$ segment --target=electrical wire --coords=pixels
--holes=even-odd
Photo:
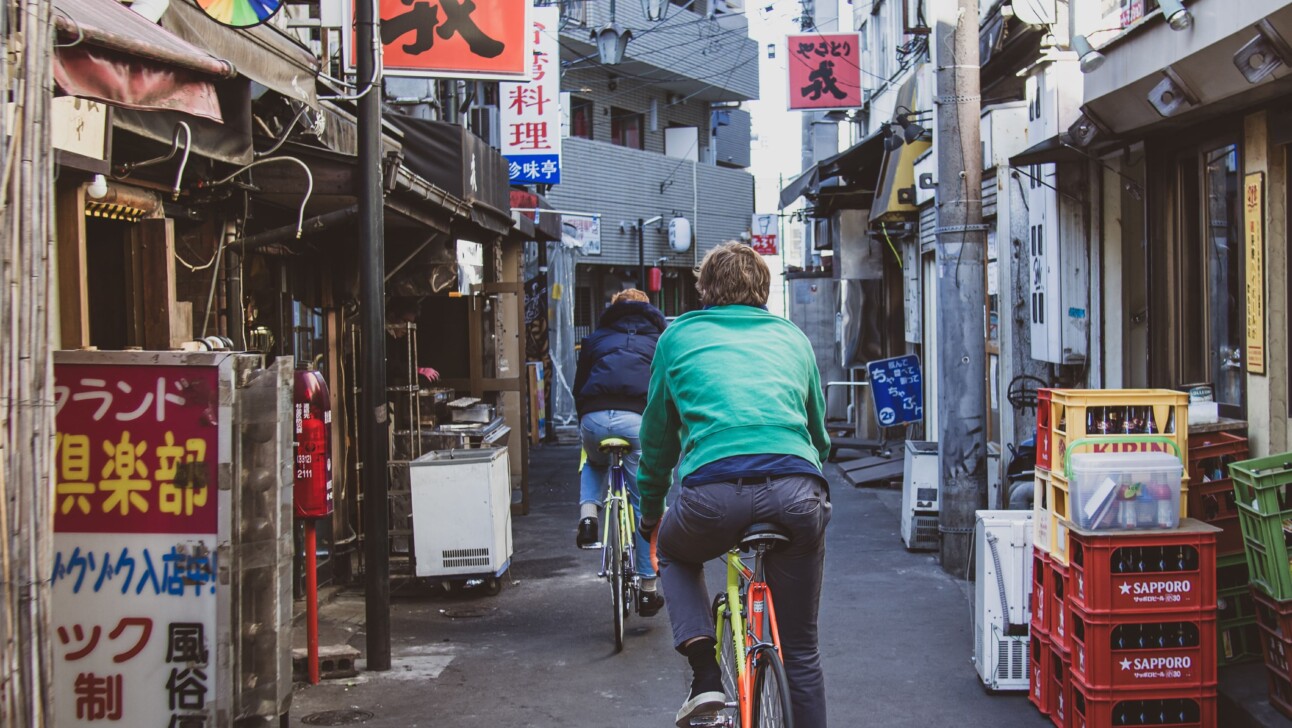
[[[307,105],[301,109],[287,126],[280,137],[272,147],[264,151],[255,151],[252,157],[257,158],[264,157],[274,153],[286,142],[296,125],[310,110]]]

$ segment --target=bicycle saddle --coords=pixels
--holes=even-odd
[[[631,444],[625,439],[612,437],[604,439],[599,443],[599,449],[604,452],[614,449],[631,449]]]
[[[788,531],[778,524],[766,522],[759,522],[751,525],[742,533],[739,543],[741,549],[747,551],[759,545],[765,546],[769,550],[780,544],[788,544],[791,540]]]

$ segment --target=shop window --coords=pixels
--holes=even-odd
[[[592,295],[591,288],[587,286],[578,286],[575,290],[574,315],[574,323],[575,327],[589,327],[593,324],[592,301]]]
[[[571,137],[587,139],[593,139],[594,119],[594,104],[589,98],[570,97],[570,126],[569,133]]]
[[[616,145],[638,149],[644,149],[644,114],[613,107],[611,111],[611,141]]]

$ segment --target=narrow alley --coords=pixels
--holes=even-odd
[[[684,660],[671,650],[666,613],[647,619],[630,617],[625,651],[614,654],[607,586],[594,576],[596,556],[573,547],[578,448],[558,446],[532,450],[531,513],[514,520],[515,556],[500,595],[442,597],[421,585],[395,586],[392,612],[393,670],[302,688],[293,699],[291,726],[338,724],[308,722],[313,714],[357,708],[372,714],[363,726],[471,728],[499,725],[640,728],[668,726],[688,687]],[[1044,726],[1049,722],[1028,704],[1025,694],[990,695],[983,691],[970,661],[972,632],[968,582],[954,580],[939,568],[932,555],[906,552],[898,536],[899,490],[852,488],[828,465],[834,508],[828,543],[821,621],[831,723],[836,726],[882,726],[886,728],[968,725]],[[343,593],[321,612],[323,643],[344,642],[364,648],[362,592]],[[710,565],[710,588],[721,583],[717,563]]]

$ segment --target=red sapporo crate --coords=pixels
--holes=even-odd
[[[1227,457],[1232,461],[1246,460],[1249,455],[1248,440],[1244,437],[1225,432],[1197,433],[1189,436],[1188,465],[1191,486],[1204,482],[1229,481],[1228,462],[1222,462]]]
[[[1050,632],[1050,624],[1049,617],[1050,611],[1048,602],[1052,575],[1049,556],[1044,551],[1033,550],[1033,559],[1030,604],[1031,619],[1030,624],[1033,633],[1048,636]]]
[[[1051,559],[1050,564],[1051,575],[1049,584],[1048,617],[1050,630],[1049,634],[1053,647],[1066,654],[1071,652],[1067,629],[1067,621],[1068,603],[1066,595],[1068,590],[1068,578],[1069,568],[1058,562]]]
[[[1050,404],[1052,397],[1050,388],[1038,388],[1037,393],[1037,418],[1035,439],[1036,445],[1036,467],[1048,470],[1051,466],[1051,424],[1050,420],[1052,411]]]
[[[1282,639],[1292,643],[1292,602],[1278,602],[1260,589],[1253,587],[1252,591],[1257,621],[1261,628]]]
[[[1049,709],[1048,714],[1052,723],[1058,728],[1070,728],[1072,718],[1070,709],[1071,701],[1072,679],[1069,660],[1066,653],[1058,649],[1052,642],[1050,646],[1049,695]]]
[[[1049,639],[1046,635],[1032,631],[1029,641],[1030,658],[1029,663],[1029,700],[1039,711],[1043,715],[1049,715],[1050,705],[1051,679],[1050,675],[1051,667],[1051,648]]]
[[[1110,613],[1180,611],[1185,612],[1214,607],[1216,603],[1216,549],[1218,528],[1191,518],[1182,520],[1179,529],[1156,531],[1089,531],[1072,527],[1071,534],[1068,593],[1070,602],[1092,613]]]
[[[1074,605],[1071,609],[1069,627],[1072,673],[1087,686],[1100,690],[1199,688],[1217,683],[1217,657],[1216,615],[1214,610],[1198,610],[1194,614],[1168,613],[1091,614]]]
[[[1108,728],[1151,725],[1157,728],[1215,728],[1217,724],[1217,691],[1214,685],[1203,689],[1171,690],[1119,690],[1113,691],[1093,689],[1074,676],[1072,682],[1072,728]]]
[[[1267,671],[1287,681],[1292,680],[1292,670],[1289,666],[1289,653],[1292,653],[1292,643],[1262,626],[1258,625],[1260,636],[1262,653]]]
[[[1292,718],[1292,681],[1278,674],[1271,670],[1267,669],[1269,703],[1285,716]]]

